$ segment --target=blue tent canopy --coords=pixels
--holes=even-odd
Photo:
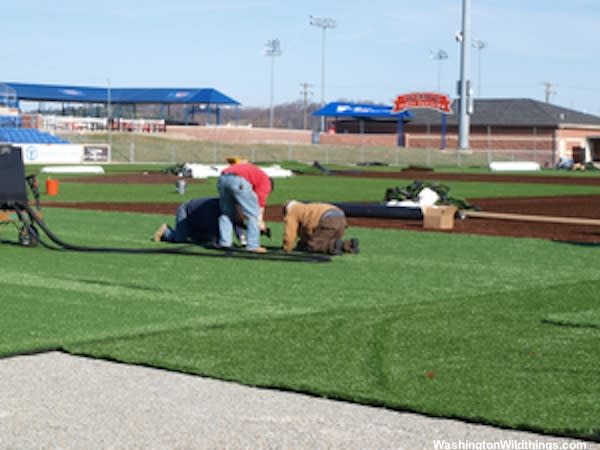
[[[413,113],[409,111],[404,111],[396,113],[392,112],[392,106],[380,105],[334,102],[328,104],[313,113],[314,116],[344,117],[363,118],[378,118],[407,119],[415,117]]]
[[[47,85],[6,82],[5,85],[14,90],[18,100],[70,102],[77,103],[107,103],[110,96],[110,102],[116,104],[196,104],[239,105],[239,102],[212,88],[112,88],[86,87],[62,85]]]
[[[417,116],[409,110],[405,110],[397,112],[392,111],[393,107],[384,105],[361,104],[337,102],[333,102],[327,104],[323,107],[312,114],[316,116],[341,117],[346,117],[363,120],[361,119],[396,119],[397,125],[396,132],[398,146],[405,146],[404,121],[408,119],[413,119]],[[442,112],[441,127],[441,141],[440,148],[443,149],[446,145],[446,114]]]

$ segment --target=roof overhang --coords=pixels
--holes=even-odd
[[[86,103],[141,104],[204,104],[239,105],[240,103],[217,90],[210,88],[128,88],[90,87],[59,85],[47,85],[6,82],[5,85],[15,90],[16,96],[19,100],[57,102]]]
[[[404,111],[396,113],[392,112],[392,106],[381,105],[363,104],[336,102],[333,102],[327,104],[317,111],[313,112],[313,116],[343,117],[347,117],[363,119],[370,118],[405,119],[415,117],[410,111]]]

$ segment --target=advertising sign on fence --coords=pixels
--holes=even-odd
[[[92,145],[83,145],[83,162],[106,163],[110,163],[110,149],[109,145],[97,144]]]
[[[68,163],[81,163],[82,151],[82,145],[62,144],[22,144],[21,146],[24,163],[29,164],[51,164],[55,163],[59,164]]]
[[[21,144],[16,146],[21,148],[23,160],[24,164],[69,164],[94,163],[109,163],[111,158],[110,147],[108,144]]]

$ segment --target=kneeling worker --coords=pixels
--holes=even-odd
[[[296,249],[302,251],[339,255],[343,253],[359,253],[359,240],[355,238],[342,240],[347,224],[344,212],[336,206],[325,203],[307,203],[291,200],[284,205],[284,228],[283,247],[284,251],[289,252],[293,250],[297,237],[300,237]]]
[[[219,228],[218,221],[219,217],[222,213],[220,206],[220,201],[218,197],[215,198],[199,198],[193,199],[181,204],[178,208],[176,212],[174,229],[166,224],[162,224],[154,235],[154,242],[164,241],[174,243],[183,243],[191,241],[198,243],[209,244],[216,244],[219,237]],[[246,245],[244,233],[244,225],[242,216],[238,210],[235,216],[234,225],[235,233],[240,245]]]

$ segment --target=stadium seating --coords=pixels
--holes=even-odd
[[[7,128],[5,127],[13,128],[17,128],[22,127],[22,120],[20,116],[10,115],[1,115],[0,118],[0,128]]]
[[[16,128],[0,128],[0,142],[11,143],[20,143],[43,144],[68,144],[71,143],[67,140],[36,129]]]

